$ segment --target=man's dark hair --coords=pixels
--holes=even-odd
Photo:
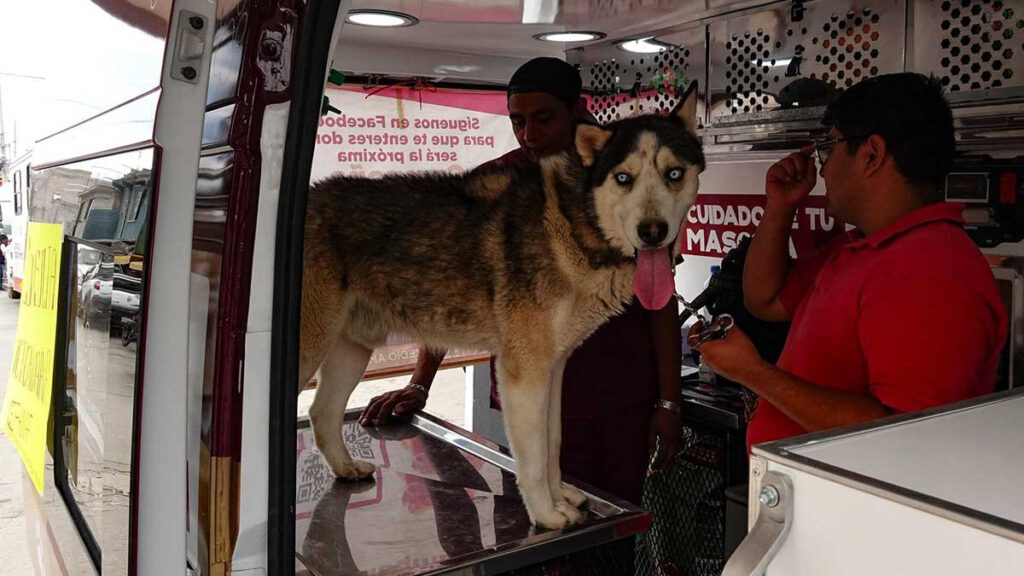
[[[580,99],[582,87],[582,81],[579,71],[573,66],[562,60],[551,57],[538,57],[527,62],[518,68],[511,78],[508,85],[507,94],[510,98],[514,94],[536,92],[549,94],[558,98],[571,108]]]
[[[5,234],[0,234],[0,242],[2,242],[10,239],[9,238],[6,234]]]
[[[937,79],[914,73],[898,73],[879,76],[863,80],[842,93],[826,110],[824,123],[835,127],[845,139],[849,137],[848,148],[855,151],[869,135],[878,134],[884,140],[900,174],[911,183],[927,188],[930,200],[939,200],[938,193],[951,166],[955,150],[955,139],[951,110],[943,95],[941,85]]]

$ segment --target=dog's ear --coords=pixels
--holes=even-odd
[[[689,86],[677,105],[670,114],[682,120],[688,131],[692,134],[696,135],[696,130],[697,126],[696,121],[697,97],[697,91],[698,83],[695,79]]]
[[[595,125],[583,123],[576,126],[575,141],[575,147],[581,158],[584,166],[590,166],[594,161],[599,153],[607,143],[612,134],[611,132]]]

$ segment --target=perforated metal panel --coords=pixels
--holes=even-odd
[[[650,54],[624,60],[615,59],[592,66],[587,72],[595,93],[589,104],[589,110],[599,122],[606,123],[629,115],[646,112],[671,110],[678,101],[677,94],[681,94],[690,81],[688,60],[692,55],[691,49],[679,45],[659,54]]]
[[[643,113],[670,111],[678,102],[679,98],[692,81],[696,80],[703,84],[706,72],[706,49],[704,41],[704,27],[663,34],[658,40],[666,44],[666,49],[660,53],[642,54],[630,53],[613,45],[572,52],[569,59],[579,66],[586,91],[589,95],[589,110],[599,122],[605,123]]]
[[[938,76],[950,93],[1024,86],[1024,0],[1006,1],[982,0],[919,0],[914,3],[912,17],[915,24],[911,27],[914,61],[910,62],[914,70]]]
[[[835,87],[851,87],[859,78],[878,75],[880,69],[874,62],[882,55],[877,47],[882,39],[880,31],[881,15],[866,8],[859,12],[849,11],[843,18],[833,13],[821,27],[820,33],[814,35],[811,39],[812,48],[820,45],[820,50],[814,56],[814,61],[820,69],[821,79]],[[819,71],[811,71],[812,79]],[[898,57],[898,54],[889,54],[889,58]]]
[[[711,119],[748,114],[783,108],[812,106],[825,103],[836,90],[847,88],[862,79],[882,74],[903,71],[906,4],[900,0],[849,2],[828,0],[805,3],[802,15],[793,14],[791,3],[780,4],[774,9],[733,18],[709,24]]]

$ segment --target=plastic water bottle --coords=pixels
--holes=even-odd
[[[703,289],[707,289],[710,284],[712,277],[716,274],[721,270],[721,265],[712,265],[710,268],[710,272],[709,277],[705,281],[703,285]]]
[[[709,366],[704,362],[702,357],[698,365],[698,376],[702,385],[714,386],[716,382],[716,376]]]

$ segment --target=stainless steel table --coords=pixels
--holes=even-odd
[[[337,481],[316,450],[308,420],[300,421],[297,438],[296,551],[300,566],[314,576],[456,574],[490,575],[511,572],[529,573],[529,567],[562,560],[560,573],[632,573],[630,558],[617,557],[624,567],[614,570],[598,552],[612,544],[629,556],[633,536],[647,529],[651,515],[635,507],[577,483],[590,497],[586,523],[563,530],[549,531],[532,527],[515,486],[514,461],[496,445],[426,414],[387,426],[365,428],[357,422],[358,410],[347,413],[343,432],[352,457],[376,464],[374,479],[360,482]],[[570,556],[573,562],[599,563],[577,571],[565,561]]]

